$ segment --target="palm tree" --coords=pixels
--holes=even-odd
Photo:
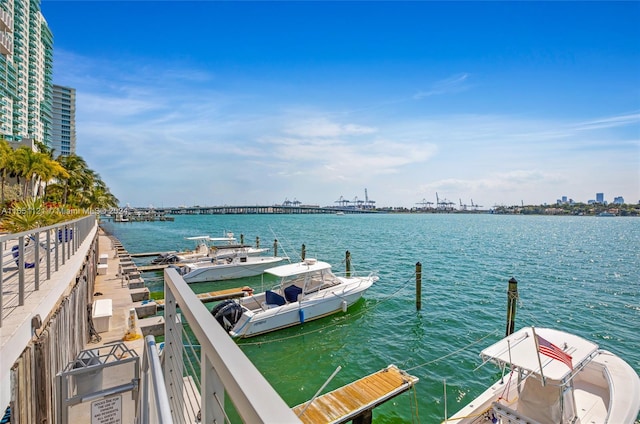
[[[92,187],[84,193],[81,206],[95,210],[97,209],[113,207],[117,207],[118,203],[118,199],[111,193],[105,183],[101,179],[99,175],[95,174],[95,181]]]
[[[72,191],[81,189],[82,187],[89,186],[92,181],[90,173],[92,172],[87,165],[83,158],[75,154],[72,154],[68,156],[61,156],[57,159],[65,169],[69,175],[64,182],[64,189],[62,201],[63,204],[67,204],[69,199],[69,192]]]
[[[30,148],[26,146],[21,146],[13,152],[14,162],[14,170],[18,176],[24,177],[23,194],[23,198],[26,199],[30,194],[34,195],[33,190],[32,183],[35,178],[47,172],[46,169],[46,161],[49,160],[45,154],[39,152],[35,152]]]
[[[69,177],[69,174],[63,166],[58,162],[52,159],[45,158],[42,165],[36,172],[37,177],[39,178],[41,182],[44,182],[44,189],[41,197],[45,197],[49,183],[53,180],[63,180]],[[39,188],[42,186],[39,183],[35,185]],[[37,193],[39,195],[41,194]]]

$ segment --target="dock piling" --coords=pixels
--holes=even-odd
[[[301,258],[303,262],[304,261],[306,256],[306,248],[305,244],[302,244],[301,254]]]
[[[346,277],[349,278],[351,277],[351,255],[349,251],[347,250],[345,255],[346,273]]]
[[[518,296],[517,283],[516,279],[512,277],[508,283],[508,301],[507,316],[506,337],[513,333],[515,325],[516,307]]]
[[[422,289],[421,285],[422,281],[422,266],[420,262],[417,262],[416,265],[416,310],[419,311],[421,310],[421,293]]]
[[[274,254],[273,256],[277,257],[278,255],[278,242],[276,238],[274,241],[273,248]]]

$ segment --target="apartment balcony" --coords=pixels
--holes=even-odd
[[[13,31],[13,18],[11,14],[3,9],[0,9],[0,31],[5,31],[9,32]]]
[[[0,54],[6,55],[10,55],[13,54],[13,37],[7,32],[0,32]]]

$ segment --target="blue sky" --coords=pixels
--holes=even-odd
[[[77,88],[77,152],[100,175],[123,205],[144,206],[280,204],[287,199],[305,204],[332,205],[340,198],[365,200],[365,190],[377,206],[408,206],[439,199],[485,206],[552,203],[563,195],[585,203],[603,191],[606,201],[622,195],[629,204],[640,199],[640,2],[371,2],[93,1],[42,1],[42,11],[54,35],[54,83]]]

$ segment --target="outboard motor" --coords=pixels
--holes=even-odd
[[[184,275],[185,275],[187,271],[185,267],[180,266],[171,264],[167,267],[170,268],[177,270],[178,273],[183,276]]]
[[[222,302],[217,305],[212,309],[211,313],[214,317],[225,330],[229,332],[238,321],[242,315],[243,311],[241,305],[233,300],[229,299]]]

